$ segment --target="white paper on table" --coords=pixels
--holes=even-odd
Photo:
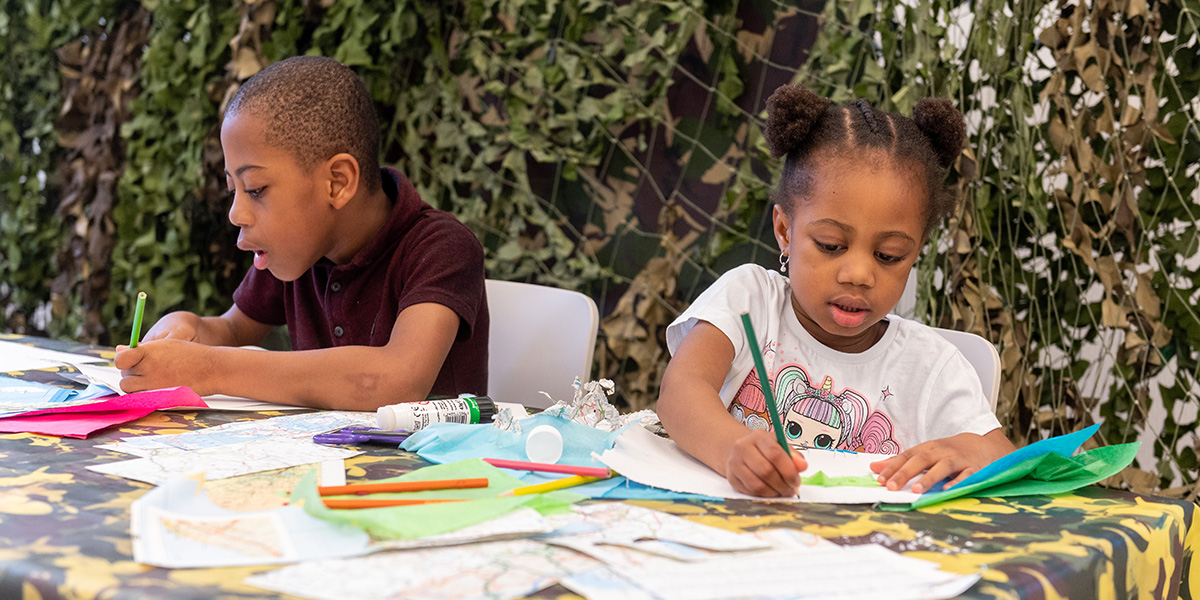
[[[341,486],[346,485],[345,480],[345,464],[344,459],[332,459],[321,462],[319,468],[319,476],[320,485],[325,486]]]
[[[307,407],[265,402],[251,399],[220,394],[202,397],[210,410],[241,411],[294,410],[301,410]],[[94,382],[100,383],[113,390],[120,395],[126,394],[120,387],[121,374],[119,369],[113,366],[79,364],[74,366]],[[177,407],[166,410],[194,411],[203,409],[195,407]]]
[[[877,502],[908,503],[916,501],[922,495],[910,492],[911,486],[919,476],[915,477],[899,490],[891,491],[881,486],[877,487],[839,486],[831,487],[804,485],[804,478],[823,472],[827,476],[833,477],[854,476],[864,476],[877,477],[868,465],[891,457],[892,455],[847,452],[830,450],[811,449],[802,451],[809,467],[801,472],[801,484],[799,490],[799,499],[804,502],[839,503],[873,503]]]
[[[383,552],[363,557],[307,562],[251,576],[244,580],[249,585],[273,591],[316,600],[393,600],[397,598],[439,598],[508,600],[525,596],[559,581],[570,574],[604,566],[593,559],[573,551],[530,540],[515,540],[473,544],[440,548]]]
[[[140,457],[147,457],[166,452],[175,452],[180,450],[174,446],[146,440],[145,442],[127,441],[121,441],[93,446],[99,449],[119,452]],[[138,438],[130,438],[135,440]]]
[[[631,554],[621,551],[619,547],[635,550],[634,560],[642,559],[645,553],[683,561],[706,560],[723,553],[767,549],[772,545],[748,533],[739,533],[708,526],[660,511],[620,502],[610,502],[601,504],[573,506],[571,512],[553,516],[549,519],[559,530],[541,538],[547,543],[568,547],[589,555],[608,564],[625,564]],[[571,533],[571,529],[581,529],[580,524],[588,527],[581,533]],[[554,535],[564,530],[566,535]]]
[[[32,369],[41,369],[69,364],[77,367],[82,364],[99,363],[109,362],[109,359],[87,355],[55,351],[13,342],[0,341],[0,372],[18,371]]]
[[[238,411],[282,411],[303,410],[311,407],[273,403],[239,397],[218,394],[202,397],[210,410]],[[189,410],[185,407],[180,407],[172,410]]]
[[[941,571],[935,563],[906,557],[881,546],[867,544],[856,546],[794,547],[761,552],[729,554],[715,560],[701,562],[659,561],[637,566],[616,566],[614,571],[662,600],[712,600],[728,598],[850,599],[933,600],[958,596],[981,578],[978,574],[962,575]]]
[[[86,466],[90,470],[154,484],[164,484],[171,476],[203,473],[206,479],[220,479],[246,474],[320,462],[333,459],[343,459],[361,454],[361,452],[315,444],[311,442],[284,438],[269,438],[193,450],[161,451],[147,457],[105,464]]]
[[[76,364],[75,367],[88,378],[91,382],[99,384],[109,388],[119,395],[127,394],[120,387],[120,381],[122,377],[119,370],[115,366],[98,364]]]
[[[549,532],[552,528],[548,520],[534,509],[526,507],[521,507],[492,519],[456,530],[417,539],[376,541],[371,548],[376,551],[391,550],[407,550],[516,539]]]
[[[636,425],[627,429],[616,441],[615,446],[595,457],[614,471],[638,483],[674,491],[728,498],[776,501],[846,503],[871,503],[879,501],[905,503],[914,501],[921,495],[906,491],[890,491],[882,487],[838,487],[800,486],[800,496],[789,498],[763,498],[740,493],[723,477],[703,463],[687,454],[672,441],[659,437]],[[810,462],[808,471],[815,472],[824,468],[836,468],[841,475],[850,474],[842,465],[860,465],[859,460],[870,462],[879,459],[879,455],[859,455],[821,451],[820,453],[807,452],[806,457]],[[826,455],[856,456],[868,458],[843,461]],[[852,474],[870,474],[868,470]]]
[[[497,413],[504,408],[510,409],[515,419],[520,420],[529,417],[527,408],[523,405],[518,403],[498,402],[494,402]]]
[[[179,477],[171,479],[133,502],[130,512],[134,561],[170,568],[214,567],[287,563],[297,561],[361,555],[369,551],[370,538],[366,533],[351,525],[330,523],[310,516],[300,506],[287,506],[264,511],[241,512],[223,509],[213,504],[202,491],[198,480]]]
[[[121,438],[136,448],[157,449],[164,445],[184,450],[195,450],[264,439],[290,439],[308,442],[314,435],[349,426],[376,427],[376,413],[348,411],[322,411],[311,413],[293,414],[252,421],[237,421],[218,426],[181,433]]]
[[[576,594],[588,600],[658,600],[653,595],[629,581],[611,569],[604,567],[582,572],[563,578],[559,583]]]
[[[810,533],[787,529],[768,529],[746,534],[769,546],[768,550],[712,553],[701,559],[687,561],[636,551],[624,546],[610,546],[603,557],[607,566],[575,574],[561,580],[562,585],[591,600],[664,599],[699,600],[737,598],[832,598],[859,599],[950,598],[966,590],[979,579],[978,575],[963,576],[940,571],[935,563],[905,557],[880,546],[842,547]]]
[[[353,559],[318,561],[252,576],[245,583],[266,589],[312,599],[389,600],[406,597],[439,598],[517,598],[558,582],[574,581],[574,589],[587,589],[589,599],[653,600],[650,595],[622,578],[592,556],[531,540],[516,541],[474,543],[451,548],[392,551]],[[515,535],[552,524],[559,530],[582,530],[603,533],[600,528],[613,526],[608,539],[624,541],[639,535],[653,535],[657,532],[721,548],[771,547],[758,536],[717,530],[655,511],[621,503],[577,507],[573,512],[546,518],[529,509],[521,509],[500,518],[448,534],[412,541],[429,542],[445,536],[445,542],[460,542],[451,538],[475,537],[507,530]],[[625,554],[622,563],[637,563],[643,559],[671,563],[677,561],[626,547],[614,547],[613,551]],[[394,541],[374,545],[379,549],[402,547]],[[631,515],[637,518],[623,524],[620,519]],[[707,533],[715,539],[702,540]]]

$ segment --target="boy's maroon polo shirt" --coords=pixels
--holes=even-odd
[[[337,265],[323,257],[295,282],[281,282],[268,271],[251,268],[234,294],[235,305],[252,320],[271,325],[287,325],[293,350],[317,349],[349,345],[382,346],[388,342],[398,313],[410,306],[430,301],[447,306],[460,317],[459,333],[433,386],[433,394],[486,393],[489,323],[484,281],[483,251],[474,234],[451,214],[435,209],[422,201],[412,184],[395,169],[383,168],[383,189],[394,202],[393,212],[382,229],[347,264]]]

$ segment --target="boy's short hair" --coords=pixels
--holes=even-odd
[[[351,69],[333,59],[315,56],[297,56],[274,63],[248,79],[230,101],[226,115],[246,114],[265,119],[267,143],[280,148],[292,155],[302,167],[308,167],[340,153],[348,153],[358,161],[361,184],[368,193],[380,189],[381,183],[378,158],[380,134],[378,120],[371,97],[364,84]]]

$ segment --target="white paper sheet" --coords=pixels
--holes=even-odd
[[[264,402],[246,398],[217,394],[202,397],[211,410],[240,411],[297,410],[302,410],[307,407]],[[75,366],[91,380],[106,386],[121,395],[126,394],[120,387],[121,374],[119,369],[110,365],[91,365],[81,364]],[[173,410],[201,410],[194,407],[181,407]]]
[[[871,503],[879,501],[905,503],[914,501],[920,496],[909,491],[890,491],[882,487],[822,487],[801,485],[797,498],[761,498],[740,493],[722,476],[678,447],[674,442],[661,438],[638,426],[629,427],[618,439],[614,447],[597,456],[599,460],[616,472],[638,483],[669,490],[727,498],[779,501],[845,503]],[[861,455],[823,451],[808,451],[809,468],[805,473],[814,473],[818,470],[835,471],[837,475],[870,474],[869,468],[862,472],[864,464],[880,459],[880,455]]]
[[[555,583],[568,574],[587,570],[599,564],[595,560],[570,550],[527,540],[514,540],[443,548],[385,552],[358,558],[307,562],[248,577],[244,583],[264,589],[317,600],[394,600],[404,598],[482,600],[508,600],[525,596]]]
[[[911,481],[900,490],[890,491],[883,487],[866,487],[844,486],[835,487],[807,486],[803,483],[805,478],[821,472],[830,477],[855,476],[876,476],[870,468],[871,463],[887,459],[892,455],[845,452],[829,450],[810,449],[802,451],[809,466],[801,474],[801,485],[799,491],[799,500],[806,502],[839,503],[867,503],[884,502],[907,503],[917,500],[921,495],[910,492]]]
[[[589,555],[610,565],[627,564],[631,555],[640,560],[645,553],[683,561],[706,560],[720,553],[767,549],[772,546],[750,534],[733,532],[701,524],[660,511],[620,502],[574,506],[572,513],[553,516],[551,522],[564,527],[592,526],[591,530],[572,535],[553,535],[543,538],[548,543],[568,547]],[[622,552],[620,548],[636,550],[633,554]]]
[[[341,486],[345,485],[345,464],[344,459],[333,459],[324,461],[320,465],[320,475],[319,482],[321,486]]]
[[[737,598],[941,599],[956,596],[980,579],[978,575],[958,575],[941,571],[935,563],[905,557],[880,546],[841,547],[806,532],[770,530],[744,534],[722,531],[653,510],[615,503],[574,507],[573,512],[549,517],[556,530],[539,538],[548,542],[565,533],[589,538],[595,545],[585,554],[531,540],[469,544],[445,549],[386,552],[364,557],[311,562],[252,576],[245,583],[261,588],[317,600],[393,600],[397,598],[517,598],[557,582],[593,600],[699,600]],[[647,552],[632,542],[657,536],[699,544],[679,550],[699,557],[685,561],[675,552]],[[595,549],[608,544],[606,551],[596,553]],[[705,550],[705,544],[722,550]]]
[[[211,410],[238,411],[287,411],[304,410],[311,407],[273,403],[239,397],[218,394],[202,397]]]
[[[258,420],[233,422],[214,427],[190,431],[182,433],[121,438],[124,441],[139,447],[155,447],[166,445],[185,450],[194,450],[269,438],[310,441],[314,435],[349,426],[374,427],[376,422],[375,413],[351,411],[322,411],[318,412],[286,415]]]
[[[550,522],[533,508],[522,507],[492,519],[453,531],[411,540],[395,540],[377,541],[371,546],[375,550],[402,550],[428,548],[524,538],[549,532],[552,528]]]
[[[165,483],[170,477],[203,473],[206,479],[220,479],[239,475],[356,456],[361,452],[315,444],[311,442],[282,438],[270,438],[211,447],[194,450],[160,451],[150,456],[112,463],[87,466],[89,470],[155,484]]]
[[[93,356],[55,351],[12,342],[0,341],[0,372],[5,372],[32,369],[40,369],[68,364],[77,366],[85,364],[110,362],[106,359]]]
[[[732,598],[756,598],[886,600],[929,600],[956,597],[980,579],[980,575],[959,575],[939,570],[935,563],[908,558],[878,545],[868,544],[859,546],[798,548],[726,555],[716,560],[700,562],[664,561],[633,567],[615,566],[616,572],[662,600],[712,600]]]
[[[173,478],[133,502],[131,509],[131,530],[134,560],[141,563],[171,568],[213,567],[286,563],[307,560],[361,555],[369,551],[370,536],[353,526],[326,522],[309,515],[299,506],[288,506],[264,511],[242,512],[223,509],[214,505],[201,491],[197,479]]]

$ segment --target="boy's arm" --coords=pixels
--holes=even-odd
[[[147,343],[118,353],[116,363],[126,376],[122,381],[122,388],[129,392],[185,384],[201,395],[220,393],[279,403],[345,410],[373,410],[385,404],[422,400],[428,395],[459,330],[459,316],[442,304],[422,303],[405,308],[397,318],[387,345],[381,347],[349,346],[304,351],[268,352],[227,347],[213,347],[167,339]]]
[[[272,326],[255,321],[243,313],[237,306],[234,305],[219,317],[201,317],[191,312],[181,311],[170,313],[158,321],[147,333],[142,341],[147,342],[162,339],[171,339],[195,342],[211,346],[235,346],[254,345],[260,343],[271,330]]]
[[[798,466],[769,433],[749,430],[728,413],[719,396],[719,390],[734,360],[734,349],[728,338],[716,326],[701,320],[685,337],[668,364],[662,383],[657,409],[660,419],[672,438],[680,447],[724,476],[740,491],[756,495],[795,496],[798,481]]]

